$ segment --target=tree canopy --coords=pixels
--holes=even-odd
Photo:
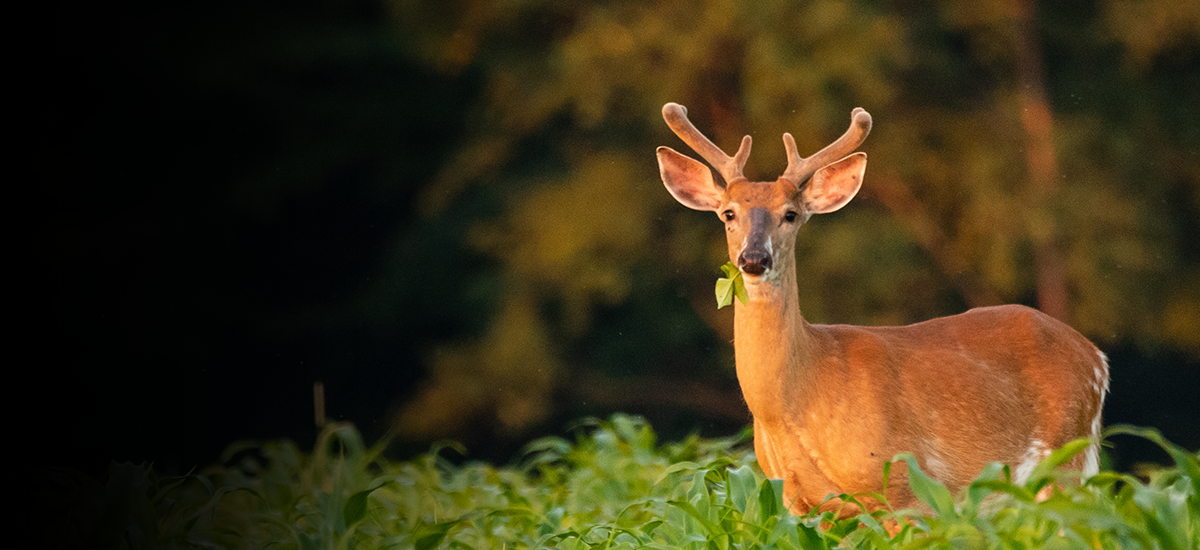
[[[1200,5],[1162,0],[1036,3],[1024,0],[919,2],[771,1],[640,2],[452,1],[433,11],[421,2],[396,0],[388,4],[395,22],[411,34],[409,56],[441,74],[479,78],[481,92],[464,113],[464,138],[435,177],[421,184],[418,225],[454,217],[466,226],[464,253],[487,259],[471,279],[485,282],[491,294],[479,331],[429,346],[429,377],[398,418],[408,433],[432,436],[494,410],[504,430],[520,430],[553,411],[589,400],[577,383],[624,376],[729,379],[730,317],[714,309],[711,286],[725,252],[716,221],[676,205],[660,185],[652,151],[656,145],[679,146],[657,113],[668,100],[688,105],[693,121],[729,152],[744,133],[757,138],[747,173],[753,179],[775,178],[783,166],[782,132],[795,135],[802,155],[819,149],[844,129],[851,107],[862,106],[875,115],[875,128],[862,149],[871,156],[863,191],[850,208],[808,222],[797,242],[803,311],[812,321],[899,325],[995,303],[1029,303],[1063,318],[1101,345],[1133,342],[1200,353],[1200,255],[1195,245],[1200,213]],[[491,214],[463,220],[457,212],[488,202]]]

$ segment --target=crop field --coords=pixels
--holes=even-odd
[[[1082,484],[1065,484],[1049,498],[1038,503],[1033,495],[1059,475],[1053,467],[1082,449],[1083,440],[1052,453],[1024,486],[1011,483],[1008,470],[994,464],[957,496],[921,473],[911,458],[901,454],[888,466],[909,469],[911,487],[926,507],[835,521],[832,513],[791,516],[780,498],[782,482],[765,479],[754,461],[749,431],[728,439],[689,438],[681,442],[659,443],[652,428],[641,418],[617,415],[605,420],[588,419],[575,426],[573,440],[553,436],[529,443],[518,462],[504,466],[462,460],[462,449],[452,443],[440,444],[413,460],[394,463],[382,458],[383,443],[368,448],[351,425],[328,425],[309,454],[290,442],[238,443],[227,449],[222,466],[180,477],[158,477],[151,467],[114,463],[106,487],[93,482],[74,497],[120,503],[116,513],[85,519],[97,525],[95,547],[158,548],[371,549],[519,549],[523,548],[620,549],[1023,548],[1084,548],[1196,550],[1200,536],[1200,463],[1195,455],[1162,439],[1156,431],[1125,426],[1110,427],[1106,434],[1131,434],[1152,440],[1168,452],[1176,464],[1139,476],[1104,471]],[[882,526],[890,524],[901,527],[893,536]]]

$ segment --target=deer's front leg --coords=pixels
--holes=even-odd
[[[819,506],[820,511],[835,511],[839,517],[848,517],[861,513],[861,509],[857,506],[843,502],[840,498],[834,498],[822,503],[829,494],[838,495],[845,492],[820,472],[810,457],[802,456],[788,461],[782,476],[784,480],[784,499],[793,513],[802,515]]]
[[[843,503],[840,499],[832,499],[823,506],[822,502],[828,494],[839,494],[843,492],[837,485],[823,475],[804,449],[789,449],[794,452],[799,450],[799,456],[784,456],[779,453],[783,450],[777,447],[770,434],[762,423],[755,421],[755,446],[756,456],[765,475],[773,479],[783,479],[784,483],[783,501],[792,513],[802,515],[820,505],[822,511],[841,509],[842,515],[849,513],[851,508],[858,511],[858,507],[851,505],[841,508]]]

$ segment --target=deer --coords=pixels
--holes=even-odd
[[[984,307],[901,327],[811,324],[801,315],[794,248],[798,230],[812,215],[836,212],[855,197],[862,185],[867,155],[857,151],[872,127],[872,117],[860,107],[852,110],[850,127],[839,139],[807,158],[800,157],[791,133],[782,134],[789,164],[776,181],[750,182],[743,174],[753,140],[747,134],[732,158],[695,128],[682,105],[668,102],[661,111],[669,129],[713,168],[663,145],[656,149],[660,175],[669,193],[686,208],[717,213],[725,227],[728,255],[743,277],[748,301],[734,300],[734,343],[736,376],[753,422],[754,454],[766,477],[783,480],[783,499],[793,514],[833,511],[839,519],[880,510],[922,507],[907,485],[907,472],[894,469],[884,491],[883,466],[901,452],[911,453],[922,470],[954,492],[969,484],[991,461],[1008,465],[1016,483],[1025,483],[1038,463],[1054,449],[1081,437],[1089,440],[1086,449],[1062,466],[1087,477],[1098,472],[1101,413],[1109,385],[1109,366],[1105,354],[1068,324],[1022,304]],[[843,499],[838,495],[859,495],[863,498]]]

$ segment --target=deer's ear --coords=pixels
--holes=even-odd
[[[688,208],[704,211],[715,211],[720,207],[725,191],[716,185],[711,171],[707,166],[668,147],[663,146],[657,148],[657,155],[661,176],[665,186],[675,199]]]
[[[861,187],[866,165],[866,153],[858,152],[821,168],[814,174],[803,190],[803,199],[806,210],[811,214],[820,214],[832,212],[841,208],[855,196]]]

